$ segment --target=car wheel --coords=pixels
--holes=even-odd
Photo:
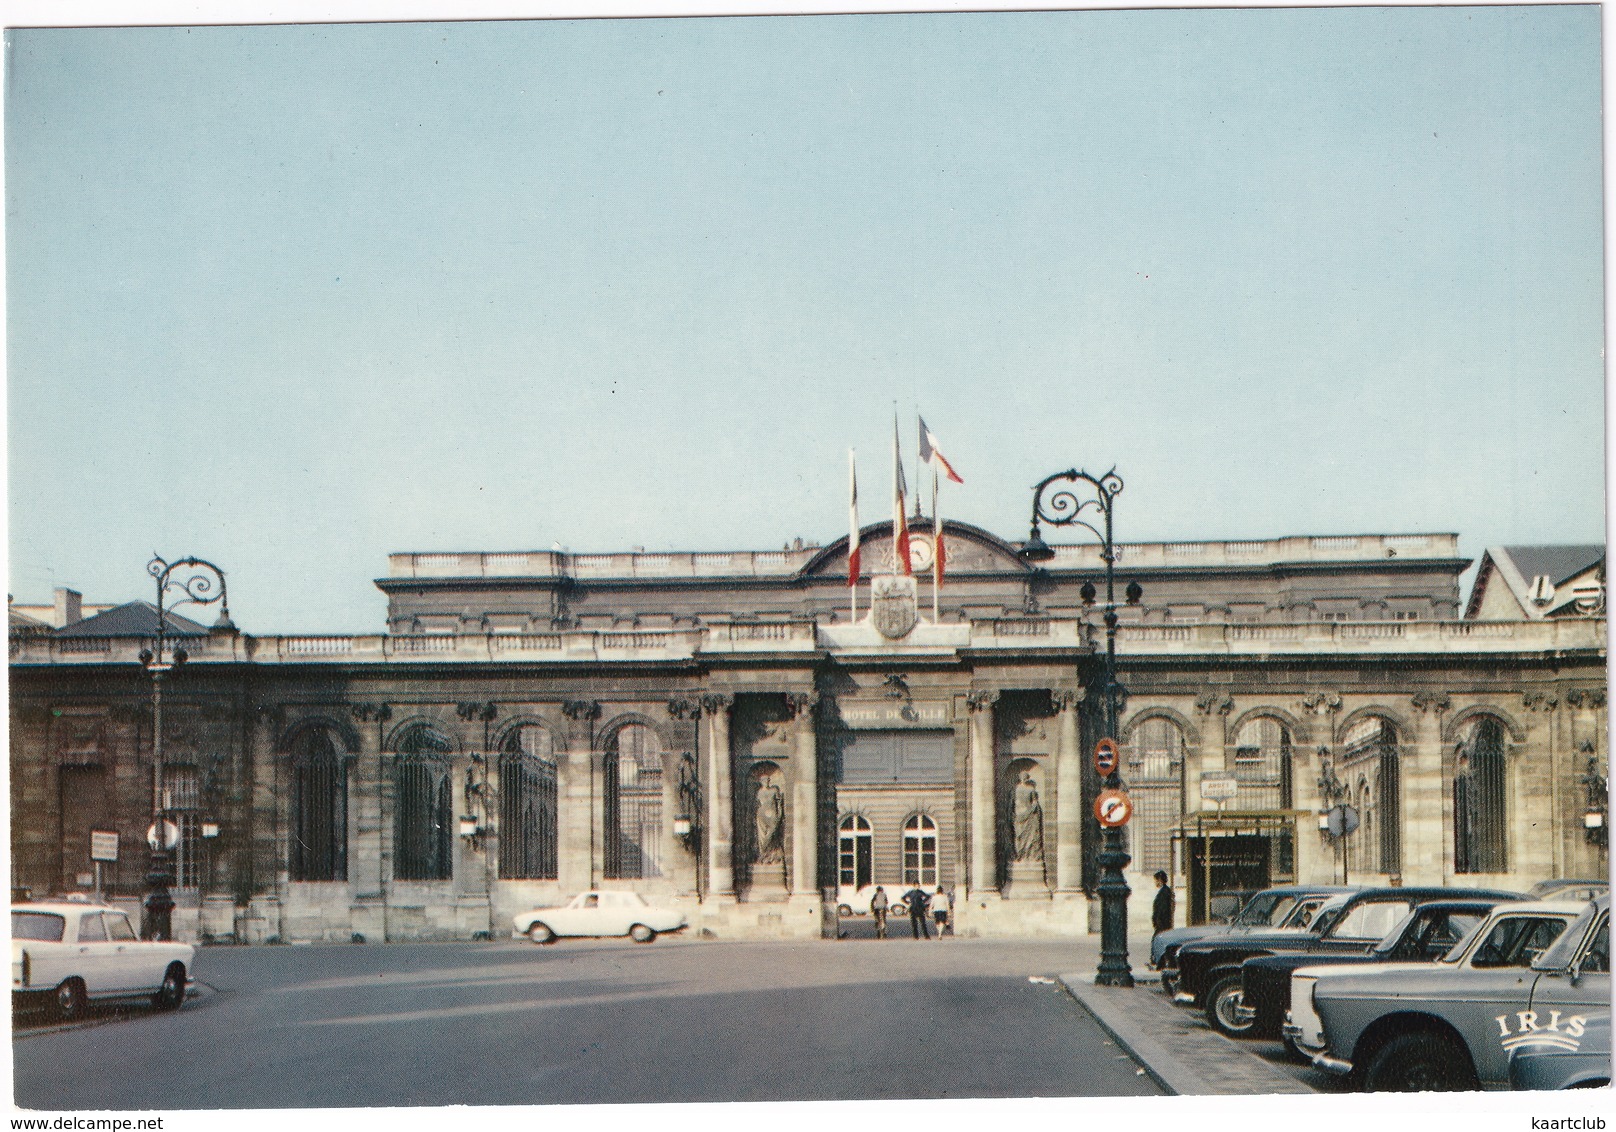
[[[530,927],[527,934],[530,940],[536,944],[549,944],[555,941],[556,935],[549,927],[541,922],[535,922]]]
[[[849,917],[854,914],[850,906],[846,904],[839,904],[837,908],[837,914],[841,917]]]
[[[1370,1060],[1364,1078],[1365,1091],[1421,1092],[1466,1090],[1477,1087],[1467,1051],[1455,1039],[1445,1034],[1427,1031],[1398,1035],[1381,1047]]]
[[[83,983],[78,978],[71,978],[60,984],[55,993],[54,1011],[57,1018],[63,1021],[74,1021],[83,1015],[86,1005],[86,995]]]
[[[907,915],[907,904],[901,900],[890,905],[890,910],[892,917],[901,918]]]
[[[1303,1051],[1289,1035],[1282,1035],[1282,1044],[1288,1057],[1295,1061],[1306,1063],[1311,1061],[1310,1057]]]
[[[629,935],[634,942],[641,943],[648,943],[654,940],[657,934],[654,930],[643,924],[635,924],[630,928]]]
[[[1242,1004],[1241,977],[1237,974],[1226,976],[1215,983],[1208,994],[1205,1011],[1208,1022],[1214,1029],[1228,1037],[1244,1037],[1250,1034],[1254,1024],[1250,1021],[1243,1021],[1236,1015],[1236,1008]]]
[[[171,963],[166,971],[159,990],[153,997],[153,1004],[156,1009],[166,1011],[176,1010],[183,1003],[186,992],[186,972],[182,963]]]

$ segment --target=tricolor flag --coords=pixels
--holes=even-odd
[[[900,572],[906,575],[912,575],[912,564],[910,558],[909,534],[905,512],[906,484],[900,452],[897,416],[895,412],[893,453],[894,461],[894,502],[893,525],[894,573]]]
[[[860,551],[860,526],[858,516],[858,503],[856,477],[856,468],[854,452],[850,449],[850,531],[848,555],[849,569],[849,582],[852,592],[852,611],[855,622],[857,615],[857,588],[861,574]]]
[[[955,471],[940,451],[936,437],[926,425],[923,419],[917,417],[919,424],[919,453],[921,462],[938,464],[950,480],[963,484],[963,480]]]

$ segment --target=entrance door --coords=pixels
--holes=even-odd
[[[90,886],[81,882],[82,877],[94,874],[94,864],[90,857],[90,832],[95,829],[113,829],[106,817],[108,811],[104,769],[99,766],[68,765],[60,768],[60,812],[62,816],[60,874],[60,890],[65,891],[81,890]],[[116,866],[111,866],[105,879],[109,888],[114,884]]]
[[[1227,836],[1190,838],[1188,875],[1190,895],[1189,924],[1198,924],[1208,922],[1208,889],[1213,903],[1213,910],[1222,917],[1228,904],[1233,903],[1235,911],[1248,895],[1270,886],[1270,838],[1265,835],[1244,834]],[[1211,859],[1207,861],[1206,848],[1210,843]]]

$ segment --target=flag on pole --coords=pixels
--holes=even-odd
[[[893,531],[894,572],[912,576],[912,566],[910,558],[909,534],[905,512],[906,484],[904,476],[899,439],[897,416],[895,411],[893,448],[894,466],[894,498]]]
[[[934,623],[940,623],[940,588],[942,583],[944,567],[944,541],[940,515],[937,466],[933,465],[933,603]]]
[[[850,531],[848,555],[849,569],[849,583],[852,593],[852,612],[853,620],[857,620],[857,588],[861,574],[860,549],[860,526],[858,516],[858,503],[856,477],[855,453],[850,449],[849,457],[850,483]]]
[[[936,437],[921,418],[917,418],[919,422],[920,446],[920,458],[922,462],[938,464],[951,481],[963,484],[963,481],[940,451]]]

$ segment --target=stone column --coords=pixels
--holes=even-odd
[[[1058,714],[1058,743],[1056,763],[1056,892],[1074,894],[1081,891],[1082,873],[1081,837],[1083,753],[1081,749],[1078,710],[1083,694],[1080,690],[1062,689],[1052,692],[1052,699]]]
[[[562,710],[569,720],[565,738],[566,749],[557,758],[558,824],[558,883],[563,892],[574,893],[594,887],[597,876],[596,854],[600,841],[597,792],[594,781],[593,752],[593,721],[600,715],[600,706],[596,701],[577,700],[564,702]]]
[[[1562,813],[1559,805],[1564,789],[1561,767],[1565,762],[1559,737],[1560,726],[1559,695],[1552,691],[1529,690],[1521,695],[1526,733],[1524,745],[1517,747],[1511,740],[1507,764],[1507,797],[1506,871],[1516,878],[1565,876],[1563,852],[1558,838],[1544,833],[1560,828]]]
[[[792,842],[790,887],[793,895],[818,895],[817,745],[814,707],[818,699],[817,693],[787,694],[787,703],[795,718],[793,787],[791,808]]]
[[[707,767],[708,810],[705,823],[709,882],[708,895],[731,900],[734,895],[732,844],[733,840],[732,757],[730,746],[730,726],[734,695],[727,693],[709,693],[701,697],[702,708],[708,722],[706,759]]]
[[[1404,757],[1400,785],[1402,812],[1402,874],[1405,885],[1441,885],[1451,878],[1451,817],[1447,817],[1449,806],[1443,772],[1442,717],[1451,704],[1447,694],[1421,690],[1410,698],[1416,712],[1415,733],[1412,753]]]
[[[969,891],[973,895],[996,891],[996,814],[994,768],[994,729],[993,706],[1000,694],[993,690],[976,690],[968,693],[967,701],[971,716],[971,760],[970,767],[971,845]]]
[[[1309,813],[1298,820],[1295,830],[1295,873],[1298,883],[1338,884],[1341,873],[1342,848],[1339,844],[1321,836],[1318,830],[1317,814],[1324,806],[1318,782],[1327,759],[1340,777],[1341,770],[1336,757],[1335,722],[1342,705],[1341,696],[1316,692],[1302,699],[1302,708],[1317,718],[1315,742],[1304,742],[1300,735],[1293,737],[1292,770],[1292,808]],[[1349,867],[1348,879],[1357,884],[1363,879],[1352,875]],[[1348,799],[1357,806],[1358,797],[1354,794]],[[1355,833],[1348,838],[1349,845],[1360,835]]]

